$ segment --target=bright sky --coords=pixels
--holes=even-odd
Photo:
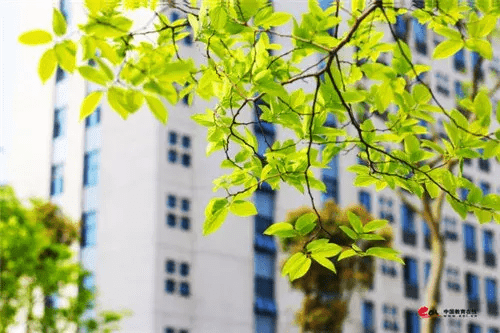
[[[0,184],[4,184],[8,178],[6,174],[6,158],[10,151],[12,133],[9,125],[12,121],[12,100],[15,78],[16,69],[18,65],[16,62],[18,52],[20,47],[17,42],[17,37],[21,31],[18,23],[19,19],[20,2],[17,0],[0,0]]]

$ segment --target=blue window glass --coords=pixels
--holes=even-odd
[[[165,291],[170,294],[171,294],[175,292],[175,281],[171,279],[167,279],[165,282]]]
[[[97,232],[97,216],[96,212],[87,212],[83,214],[82,219],[81,243],[81,246],[84,247],[94,246],[96,244]]]
[[[364,303],[363,301],[362,312],[362,319],[364,330],[370,332],[374,332],[374,325],[375,327],[374,320],[374,306],[372,302],[365,301]]]
[[[417,260],[412,258],[406,258],[406,264],[404,267],[404,278],[406,283],[411,285],[418,286],[418,269]]]
[[[53,137],[55,139],[64,135],[65,133],[64,129],[66,113],[66,109],[64,108],[56,108],[55,111],[54,116]]]
[[[167,206],[170,208],[175,208],[176,204],[176,197],[172,195],[168,195],[167,200]]]
[[[420,24],[416,18],[413,18],[412,23],[416,45],[417,51],[422,54],[427,54],[427,31],[425,25]]]
[[[85,123],[86,128],[88,128],[96,125],[100,123],[101,106],[98,106],[93,113],[86,118]]]
[[[71,1],[69,0],[61,0],[60,3],[60,9],[61,13],[64,17],[65,18],[68,25],[70,24],[71,18]]]
[[[272,300],[274,299],[274,279],[259,276],[255,276],[254,279],[254,288],[255,296],[263,299]]]
[[[471,64],[473,73],[476,72],[476,66],[478,66],[477,71],[478,79],[480,79],[480,81],[483,77],[483,74],[481,66],[479,63],[480,56],[479,54],[475,52],[471,52]]]
[[[166,327],[168,328],[165,328],[164,333],[175,333],[174,328],[170,327]]]
[[[462,72],[465,72],[466,68],[465,59],[465,51],[466,50],[462,49],[461,50],[454,54],[454,66],[455,70]]]
[[[180,267],[180,275],[183,276],[188,276],[189,274],[189,264],[187,263],[182,263]]]
[[[497,328],[489,328],[487,332],[488,333],[500,333],[500,330]]]
[[[184,230],[189,230],[190,228],[190,219],[187,217],[182,217],[181,220],[181,228]]]
[[[177,134],[178,133],[170,131],[172,132],[169,132],[169,142],[171,145],[175,145],[177,142]]]
[[[176,223],[176,217],[175,215],[170,213],[171,214],[167,214],[167,218],[166,219],[167,225],[171,227],[175,227]]]
[[[176,163],[177,159],[177,152],[174,150],[169,150],[168,153],[168,158],[169,162],[174,163]]]
[[[266,278],[274,279],[275,263],[275,255],[259,251],[255,251],[254,264],[255,275]]]
[[[274,316],[261,314],[257,314],[255,317],[255,332],[262,333],[275,333],[276,331],[275,324],[276,320]]]
[[[95,150],[85,154],[84,161],[84,186],[94,186],[98,184],[99,178],[98,180],[99,172],[99,150]]]
[[[188,35],[183,39],[184,45],[189,46],[191,46],[193,42],[192,35],[192,30],[190,26],[189,25],[186,29],[187,32],[189,32],[189,35]]]
[[[463,99],[465,97],[465,93],[464,92],[462,83],[459,81],[455,81],[455,96],[458,98]]]
[[[182,160],[181,162],[183,166],[188,167],[191,165],[191,156],[188,154],[182,154]]]
[[[166,263],[166,271],[167,273],[171,273],[171,274],[175,273],[175,267],[176,269],[175,261],[171,260],[167,260]]]
[[[329,199],[333,199],[337,204],[339,201],[338,194],[339,196],[338,181],[338,164],[339,166],[338,156],[335,156],[328,165],[329,168],[322,170],[322,180],[325,184],[326,188],[326,192],[322,194],[322,200],[325,201]]]
[[[186,136],[183,136],[182,139],[182,146],[185,148],[190,148],[191,144],[191,140],[190,137]]]
[[[416,233],[415,226],[414,217],[415,213],[414,212],[408,205],[404,204],[401,207],[402,222],[403,230],[412,233]]]
[[[490,184],[486,182],[480,182],[480,188],[482,191],[483,195],[488,195],[490,192]]]
[[[190,294],[189,285],[190,284],[186,282],[182,282],[180,285],[180,294],[185,297],[188,297]]]
[[[332,2],[332,0],[319,0],[319,4],[322,9],[325,10],[329,7],[331,6]]]
[[[64,167],[63,163],[58,165],[53,165],[51,168],[51,178],[50,195],[52,196],[57,195],[63,192],[64,182],[63,183],[64,171]]]
[[[481,333],[481,327],[479,325],[472,323],[470,323],[468,329],[468,333]]]
[[[57,83],[61,81],[66,77],[66,73],[61,67],[57,66],[56,75],[56,83]]]
[[[365,191],[360,191],[359,194],[359,200],[360,204],[364,206],[368,212],[371,212],[371,197],[369,193]]]
[[[405,332],[408,333],[420,333],[420,319],[417,313],[418,312],[406,310],[405,315],[405,324],[406,328]]]
[[[180,15],[176,12],[174,10],[171,14],[171,17],[170,18],[172,23],[180,19]]]
[[[467,249],[475,251],[476,249],[476,244],[475,239],[476,241],[475,232],[475,227],[473,226],[468,224],[464,224],[464,242],[466,249]]]
[[[396,23],[394,27],[395,33],[395,34],[399,39],[406,40],[408,35],[408,19],[402,15],[400,15],[396,17]]]
[[[483,235],[483,249],[485,253],[494,253],[494,235],[492,231],[488,230],[484,230]]]
[[[187,199],[182,199],[181,204],[181,209],[184,211],[189,211],[190,207],[190,201]]]
[[[255,204],[259,215],[266,218],[272,219],[274,215],[274,196],[273,192],[259,190],[255,192]]]
[[[427,284],[431,269],[431,263],[430,261],[426,261],[424,265],[424,285],[426,285]]]
[[[424,235],[426,237],[430,237],[430,229],[427,224],[426,222],[422,222],[422,226]]]
[[[494,279],[486,278],[485,281],[485,288],[486,298],[488,303],[496,303],[497,301],[497,291],[496,282]]]
[[[92,291],[95,289],[95,276],[92,274],[88,274],[90,275],[85,276],[82,284],[84,289]]]
[[[467,298],[474,301],[479,299],[479,280],[477,276],[473,274],[469,273],[467,273],[466,278],[467,294]]]

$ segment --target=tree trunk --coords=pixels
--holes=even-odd
[[[440,288],[445,262],[445,245],[444,238],[438,233],[431,233],[431,240],[432,258],[431,269],[426,292],[426,301],[425,306],[429,308],[429,310],[433,309],[437,310],[437,308],[439,301]],[[434,318],[422,319],[423,333],[433,333],[433,328],[436,321],[436,317],[432,317]]]

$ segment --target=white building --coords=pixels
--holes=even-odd
[[[288,281],[279,274],[281,256],[275,242],[253,231],[262,231],[268,223],[281,221],[288,210],[307,203],[307,198],[297,196],[294,190],[285,187],[276,194],[264,188],[255,195],[259,214],[256,218],[230,218],[219,231],[208,237],[201,236],[205,205],[213,195],[211,180],[219,173],[219,156],[205,157],[205,131],[191,121],[189,115],[203,111],[206,105],[196,99],[191,107],[182,103],[171,109],[168,125],[163,127],[149,112],[140,111],[124,121],[104,103],[83,123],[78,122],[80,102],[92,88],[79,79],[59,72],[56,79],[42,86],[35,73],[41,49],[22,48],[17,62],[22,65],[17,74],[12,114],[12,134],[7,163],[8,181],[21,197],[38,196],[46,197],[61,205],[72,218],[83,220],[81,260],[94,275],[86,284],[98,290],[98,309],[130,309],[134,315],[122,321],[123,332],[130,333],[236,333],[299,332],[293,324],[294,313],[300,305],[302,294],[290,290]],[[338,166],[324,176],[331,195],[342,205],[360,201],[374,214],[393,220],[396,246],[408,260],[406,267],[377,260],[374,287],[353,298],[350,318],[346,322],[344,332],[418,332],[417,309],[425,305],[424,293],[431,252],[425,246],[425,231],[421,221],[410,213],[405,213],[399,200],[389,191],[376,192],[372,189],[356,189],[352,187],[353,175],[345,171],[345,166],[357,163],[355,154],[341,157]],[[499,249],[499,227],[490,224],[480,227],[472,217],[463,222],[447,208],[443,221],[448,253],[441,291],[442,301],[438,310],[479,308],[477,318],[440,318],[440,332],[498,332],[498,277],[495,255]],[[425,77],[449,108],[455,101],[455,83],[470,79],[473,56],[467,51],[453,61],[441,62]],[[405,31],[418,63],[437,64],[429,58],[436,37],[411,23]],[[51,10],[49,2],[22,3],[20,26],[26,29],[50,25]],[[500,183],[494,176],[500,171],[494,161],[475,162],[463,171],[486,189],[496,190]],[[73,24],[83,16],[82,3],[63,1],[62,7]],[[491,85],[490,69],[496,71],[497,62],[482,65],[486,82]],[[291,10],[285,1],[275,1],[278,10]],[[298,15],[307,3],[297,2],[294,11]],[[196,50],[196,46],[186,45],[184,51]],[[271,137],[275,135],[269,126],[265,134]]]

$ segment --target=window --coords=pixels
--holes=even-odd
[[[477,75],[478,80],[482,81],[484,78],[484,74],[482,68],[482,61],[480,61],[480,56],[479,54],[475,52],[471,52],[471,63],[472,71],[473,75]]]
[[[362,317],[364,332],[367,333],[374,333],[375,331],[374,316],[374,307],[372,302],[366,301],[365,301],[362,308],[363,318]]]
[[[496,280],[488,278],[486,278],[485,281],[485,291],[487,303],[487,311],[488,315],[493,316],[497,316],[498,314],[497,292]]]
[[[464,224],[464,238],[465,254],[466,260],[473,262],[477,261],[476,260],[476,244],[475,227],[469,224]]]
[[[368,212],[371,212],[371,198],[369,193],[365,191],[360,191],[359,194],[359,200],[360,204],[364,206]]]
[[[463,99],[465,97],[465,93],[462,84],[463,83],[459,81],[455,81],[454,83],[455,89],[455,97],[459,99]]]
[[[166,272],[171,274],[175,273],[175,261],[171,260],[167,260],[166,263]]]
[[[472,182],[470,177],[463,175],[462,184],[461,183],[462,187],[460,189],[460,196],[461,200],[466,200],[470,190],[466,187],[469,186],[470,186]]]
[[[167,214],[166,221],[167,225],[171,227],[175,227],[176,223],[176,216],[173,214]]]
[[[425,221],[423,221],[422,224],[423,231],[424,237],[424,247],[429,250],[430,248],[431,250],[431,236],[430,229]]]
[[[184,230],[189,230],[190,228],[190,219],[187,217],[182,217],[181,220],[181,228]]]
[[[258,276],[271,279],[274,279],[275,263],[275,255],[267,253],[258,251],[256,251],[254,261],[254,270],[255,276]]]
[[[181,210],[183,211],[187,211],[185,212],[189,211],[190,207],[190,203],[188,199],[182,199],[181,204]]]
[[[485,196],[489,194],[490,192],[490,184],[486,182],[480,182],[480,188],[482,192],[483,195]]]
[[[258,313],[255,317],[255,332],[262,333],[275,333],[276,331],[275,323],[276,321],[275,317],[271,315],[259,314]]]
[[[470,323],[468,327],[468,333],[481,333],[481,327],[479,325],[472,323]]]
[[[483,233],[483,245],[484,255],[485,265],[494,267],[496,262],[496,258],[494,248],[494,235],[493,231],[488,230],[484,230]]]
[[[467,273],[466,275],[466,279],[467,297],[468,303],[467,307],[472,310],[473,309],[477,311],[479,311],[479,306],[480,302],[479,295],[479,280],[477,276],[471,273]]]
[[[396,17],[396,23],[394,27],[395,34],[397,38],[406,41],[408,36],[408,18],[402,15],[400,15]]]
[[[188,276],[189,274],[189,264],[187,263],[182,263],[180,266],[180,275],[184,277]]]
[[[431,263],[430,261],[426,261],[424,265],[424,285],[427,285],[428,280],[430,275],[431,269]]]
[[[417,313],[418,312],[408,310],[406,311],[405,312],[405,332],[408,333],[419,333],[420,331],[420,319]]]
[[[383,322],[382,326],[385,331],[398,331],[399,329],[397,322],[398,321],[397,312],[397,308],[394,306],[392,306],[385,304],[383,306]]]
[[[255,192],[255,203],[258,213],[255,217],[255,247],[268,252],[274,253],[276,251],[276,247],[273,236],[263,235],[263,233],[267,227],[273,223],[274,219],[274,192],[266,185],[265,185]]]
[[[447,288],[454,291],[459,292],[461,289],[459,281],[459,273],[458,269],[452,268],[447,268],[446,272],[447,284]]]
[[[454,66],[455,70],[460,72],[464,72],[466,71],[465,56],[465,51],[466,50],[462,49],[461,50],[454,54]]]
[[[66,77],[66,73],[61,67],[57,66],[56,75],[56,83],[57,83],[61,81]]]
[[[71,7],[70,8],[71,1],[67,0],[61,0],[60,3],[60,10],[66,21],[69,26],[70,22],[70,18],[71,19],[70,15]]]
[[[92,211],[93,212],[87,212],[83,214],[82,219],[81,242],[81,247],[87,247],[96,245],[97,232],[96,228],[97,220],[97,216],[96,212]]]
[[[416,245],[416,234],[414,218],[414,212],[408,205],[404,204],[401,207],[402,224],[403,238],[403,242],[410,245]]]
[[[500,330],[497,328],[489,328],[487,332],[488,333],[500,333]]]
[[[405,296],[408,298],[418,299],[419,290],[418,279],[418,271],[417,260],[413,258],[407,257],[405,260],[406,264],[404,267],[404,276],[405,292]]]
[[[165,291],[170,294],[171,294],[175,292],[175,281],[171,279],[167,279],[165,282]]]
[[[181,296],[186,297],[188,297],[190,294],[189,287],[189,283],[185,282],[181,282],[180,287],[180,292]]]
[[[490,170],[490,166],[489,159],[479,159],[478,165],[480,170],[485,172],[489,172]],[[481,155],[483,152],[482,148],[480,151]]]
[[[326,188],[326,192],[322,193],[322,202],[329,200],[327,199],[332,199],[338,203],[339,201],[338,175],[338,156],[336,156],[329,162],[329,169],[322,169],[322,180],[325,184]]]
[[[449,240],[454,241],[458,240],[457,230],[456,232],[457,227],[457,223],[455,219],[448,217],[444,217],[443,221],[444,223],[444,237]]]
[[[53,138],[54,139],[58,138],[64,135],[64,128],[66,113],[66,109],[64,108],[56,108],[55,110],[54,117]]]
[[[167,201],[167,206],[170,208],[175,208],[176,204],[176,197],[172,195],[169,195]]]
[[[84,181],[83,179],[84,186],[94,186],[98,184],[99,164],[99,150],[95,150],[85,154],[84,161]]]
[[[382,196],[379,199],[379,207],[380,211],[379,215],[381,219],[385,219],[392,223],[394,222],[394,219],[392,211],[393,202],[391,198],[386,198]]]
[[[448,96],[449,96],[449,76],[440,72],[435,73],[436,83],[436,87],[437,91],[443,95]]]
[[[461,321],[454,319],[449,319],[449,323],[450,333],[461,333]]]
[[[96,125],[100,123],[100,118],[101,108],[99,105],[94,111],[94,112],[87,117],[85,121],[85,127],[88,128]]]
[[[391,276],[392,277],[396,277],[397,275],[397,271],[396,267],[395,262],[386,260],[382,260],[381,262],[381,266],[382,274]]]
[[[174,329],[171,327],[167,327],[166,329],[165,327],[164,333],[175,333]]]
[[[179,139],[179,134],[174,131],[169,131],[168,136],[168,142],[170,146],[167,152],[167,158],[170,163],[174,164],[180,159],[181,164],[185,167],[191,167],[191,150],[190,152],[191,144],[191,140],[190,136],[183,135],[180,141]]]
[[[413,18],[413,28],[415,40],[416,48],[418,53],[425,55],[427,54],[427,31],[425,25],[420,24],[416,18]]]
[[[255,102],[254,107],[255,120],[254,131],[257,138],[258,144],[258,154],[262,157],[268,147],[271,147],[274,142],[275,138],[275,131],[274,126],[270,123],[262,119],[262,116],[265,111],[262,107],[268,107],[267,103],[260,99]]]
[[[53,165],[51,168],[51,180],[50,191],[50,195],[53,196],[60,194],[63,192],[63,186],[64,184],[63,180],[64,172],[64,167],[63,163],[58,165]]]

